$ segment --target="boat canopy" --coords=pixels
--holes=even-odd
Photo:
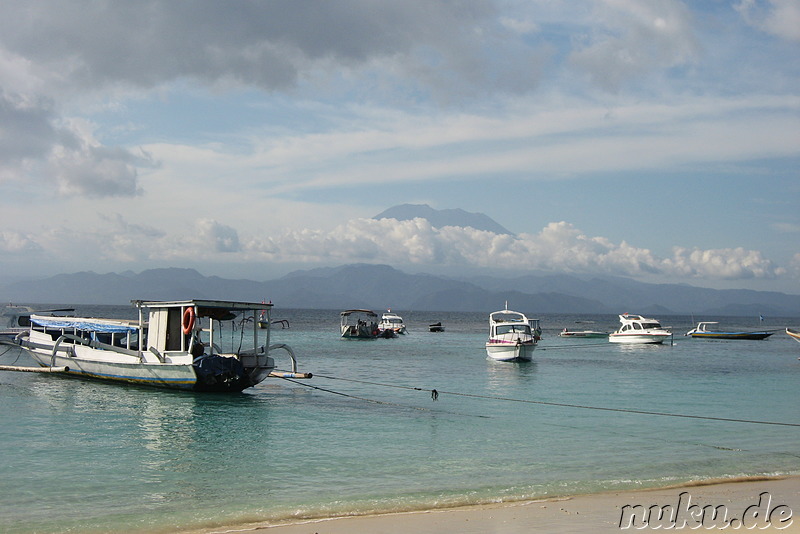
[[[124,323],[109,322],[97,320],[88,320],[84,319],[78,320],[60,317],[49,317],[31,316],[31,322],[42,327],[62,329],[70,329],[106,333],[124,334],[133,333],[138,330],[138,326]]]

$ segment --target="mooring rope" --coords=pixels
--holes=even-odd
[[[393,384],[388,384],[377,382],[315,374],[314,377],[346,381],[393,388],[430,392],[433,397],[437,398],[441,395],[449,395],[530,404],[613,412],[681,418],[716,421],[794,427],[800,427],[800,423],[793,423],[730,418],[663,412],[595,406],[524,399],[446,391]]]

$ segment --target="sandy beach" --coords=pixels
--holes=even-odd
[[[702,531],[719,529],[744,531],[800,533],[800,476],[789,477],[712,481],[659,489],[601,493],[560,498],[427,511],[365,516],[331,518],[287,524],[255,524],[203,530],[207,533],[256,532],[267,534],[447,534],[456,532],[463,534],[528,534],[534,532],[576,533],[663,530]],[[726,516],[710,517],[711,507],[723,512],[722,505]],[[651,510],[664,512],[660,521]]]

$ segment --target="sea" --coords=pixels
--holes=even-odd
[[[782,328],[800,325],[800,318],[656,316],[676,334],[663,345],[616,345],[601,339],[559,338],[562,328],[613,331],[619,323],[616,315],[539,315],[544,333],[531,362],[513,363],[488,360],[485,351],[489,314],[392,310],[405,318],[409,334],[392,339],[348,340],[339,337],[339,310],[297,310],[274,307],[273,316],[289,327],[273,326],[271,342],[291,345],[301,370],[315,375],[311,380],[270,379],[239,394],[200,394],[96,382],[50,374],[0,372],[0,532],[13,533],[171,532],[198,529],[236,531],[256,524],[347,515],[408,511],[675,485],[698,480],[800,474],[800,345],[785,334]],[[683,335],[699,320],[718,320],[725,329],[774,329],[778,332],[764,341],[719,341],[690,339]],[[75,306],[77,316],[134,318],[136,312],[127,306]],[[0,346],[1,365],[34,365],[19,349]],[[428,324],[442,322],[445,333],[429,333]],[[277,352],[279,368],[290,368]]]

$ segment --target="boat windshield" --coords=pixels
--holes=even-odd
[[[531,330],[529,325],[525,324],[518,324],[514,325],[498,325],[496,328],[496,334],[501,335],[499,334],[518,333],[522,333],[530,335]]]
[[[650,322],[646,323],[642,323],[642,327],[645,329],[660,329],[661,327],[660,323],[656,322]]]

